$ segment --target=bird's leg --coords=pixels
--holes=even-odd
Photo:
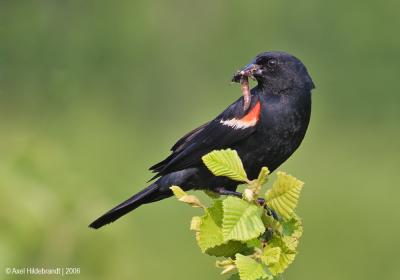
[[[241,198],[242,197],[242,193],[234,191],[227,190],[223,188],[217,188],[216,191],[219,195],[229,195],[239,197]]]
[[[276,212],[268,206],[263,198],[258,198],[257,201],[260,205],[264,207],[269,215],[273,217],[275,220],[279,221],[280,219]],[[223,188],[217,188],[216,191],[217,194],[222,195],[229,195],[242,198],[243,194],[239,192],[235,191],[227,190]]]
[[[265,203],[264,207],[266,210],[268,215],[273,217],[276,221],[280,221],[281,220],[277,213],[271,208],[266,204]]]
[[[241,193],[240,192],[227,190],[223,188],[217,188],[216,191],[219,195],[229,195],[238,197],[242,198],[243,194]],[[258,198],[258,203],[263,206],[265,205],[265,200],[261,198]]]

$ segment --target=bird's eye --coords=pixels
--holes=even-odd
[[[271,59],[267,61],[267,66],[270,68],[275,68],[277,64],[277,60],[275,59]]]

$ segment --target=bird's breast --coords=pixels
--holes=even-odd
[[[307,99],[303,100],[293,99],[289,97],[279,97],[270,98],[260,98],[260,114],[257,132],[252,135],[248,140],[245,146],[248,146],[240,154],[244,159],[245,165],[250,177],[256,177],[261,167],[266,166],[272,171],[284,162],[298,147],[302,141],[306,132],[310,118],[311,104]]]

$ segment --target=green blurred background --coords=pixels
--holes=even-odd
[[[281,168],[306,182],[298,212],[304,218],[305,232],[297,259],[281,279],[400,279],[399,237],[400,233],[399,187],[400,97],[399,74],[400,61],[398,28],[400,24],[399,1],[315,1],[274,1],[270,0],[230,1],[75,1],[59,0],[15,1],[0,0],[0,208],[0,279],[6,278],[4,267],[81,267],[81,274],[70,279],[222,279],[212,257],[201,254],[188,227],[191,216],[198,212],[172,199],[141,208],[110,226],[97,231],[86,228],[91,220],[145,186],[151,175],[146,168],[167,156],[170,146],[186,132],[212,118],[240,96],[240,88],[229,83],[233,72],[250,61],[257,53],[267,50],[284,50],[302,58],[317,86],[313,93],[313,113],[309,131],[300,149]],[[31,277],[13,277],[7,279],[27,279]]]

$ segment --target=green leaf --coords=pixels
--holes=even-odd
[[[227,280],[241,280],[239,276],[239,274],[234,274],[230,276]]]
[[[291,251],[287,251],[280,254],[280,256],[279,261],[270,265],[269,268],[270,272],[274,275],[280,274],[284,272],[290,264],[294,261],[296,254],[296,253]]]
[[[281,223],[282,227],[282,234],[285,235],[289,236],[293,234],[295,231],[297,226],[296,225],[296,221],[293,219],[289,219],[291,220],[284,221]]]
[[[277,235],[275,235],[273,239],[268,243],[269,246],[274,247],[279,247],[281,250],[278,261],[274,263],[269,264],[268,267],[270,271],[273,275],[276,275],[284,272],[284,271],[294,260],[296,255],[296,251],[291,250],[286,246],[284,240],[283,242],[282,238]]]
[[[247,176],[242,163],[236,151],[229,149],[223,150],[213,151],[203,156],[202,159],[204,163],[211,172],[216,176],[223,176],[228,177],[233,180],[244,182],[248,182]]]
[[[261,217],[263,210],[262,208],[241,199],[234,197],[230,196],[223,201],[223,222],[222,226],[223,238],[225,241],[232,240],[247,241],[251,239],[255,238],[265,231],[265,228],[263,223]]]
[[[267,247],[272,248],[280,248],[279,258],[277,262],[272,262],[268,263],[263,259],[264,263],[266,263],[269,269],[273,275],[276,275],[284,272],[284,271],[294,260],[297,253],[296,248],[298,244],[303,231],[302,224],[300,218],[294,214],[291,219],[282,223],[282,234],[275,233],[272,239],[268,243]],[[263,254],[266,254],[265,250]]]
[[[267,182],[269,173],[270,173],[269,169],[267,167],[263,167],[260,172],[258,176],[258,179],[257,179],[260,186],[264,185]]]
[[[198,237],[198,244],[204,254],[208,248],[212,248],[218,245],[221,245],[224,241],[221,228],[222,226],[223,211],[222,200],[218,199],[219,200],[215,200],[213,206],[207,209],[206,215],[202,217],[201,223],[199,228]]]
[[[231,240],[226,243],[210,248],[205,251],[205,253],[212,256],[221,257],[232,257],[237,253],[244,253],[250,250],[248,246],[240,241],[235,241]]]
[[[262,264],[253,259],[253,258],[239,254],[236,254],[236,261],[235,263],[237,268],[239,272],[240,278],[242,280],[253,280],[269,278],[270,277],[266,272],[263,267]]]
[[[261,260],[267,265],[274,264],[272,263],[276,263],[279,261],[281,252],[281,248],[279,247],[272,247],[267,245],[264,249],[263,251],[263,255],[261,256]]]
[[[299,237],[293,236],[283,236],[282,239],[286,246],[289,250],[295,251],[299,243]]]
[[[283,231],[281,232],[285,235],[288,235],[299,234],[295,232],[299,232],[301,237],[301,233],[303,232],[302,223],[302,221],[300,217],[298,215],[294,214],[293,214],[291,218],[289,220],[282,222]]]
[[[262,244],[259,238],[255,238],[253,239],[252,239],[246,242],[247,246],[251,248],[257,247],[261,247]]]
[[[297,215],[294,215],[290,220],[285,222],[282,224],[283,228],[283,232],[282,230],[283,235],[282,240],[287,248],[294,251],[297,247],[299,242],[300,237],[301,237],[303,232],[303,228],[301,220]]]
[[[222,231],[223,211],[223,201],[220,199],[214,201],[214,205],[206,210],[206,215],[202,216],[200,223],[196,218],[192,223],[193,227],[198,225],[198,233],[197,238],[198,244],[201,249],[203,253],[214,256],[221,257],[230,257],[234,255],[239,252],[245,252],[249,250],[249,248],[246,244],[239,241],[230,240],[228,241],[224,240]]]
[[[277,212],[278,215],[286,219],[290,219],[298,202],[300,192],[304,184],[304,183],[294,177],[283,172],[277,172],[277,179],[274,183],[271,189],[267,191],[265,196],[267,205]]]

